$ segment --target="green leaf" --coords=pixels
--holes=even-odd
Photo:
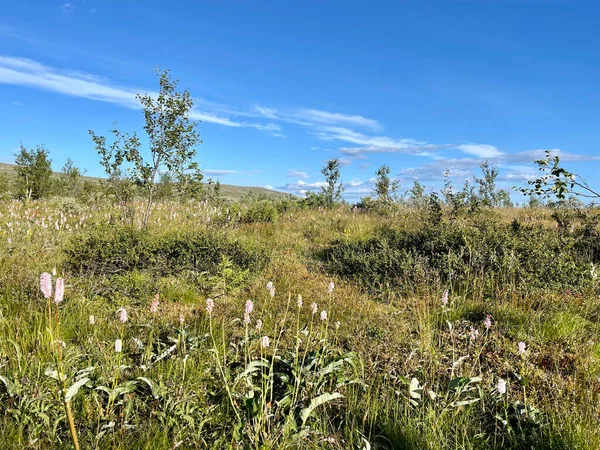
[[[147,384],[149,388],[154,399],[158,399],[160,396],[160,389],[158,385],[152,380],[148,378],[144,377],[138,377],[137,379]]]
[[[307,420],[313,412],[317,407],[323,404],[343,397],[342,393],[324,393],[319,396],[312,399],[308,407],[302,410],[300,416],[303,426]]]
[[[67,402],[71,400],[78,392],[80,388],[86,384],[89,380],[90,379],[86,377],[79,380],[69,387],[65,395],[65,402]]]
[[[14,388],[14,384],[7,378],[3,376],[0,376],[0,381],[4,385],[8,395],[10,397],[14,396],[15,390]]]

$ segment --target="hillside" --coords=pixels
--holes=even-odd
[[[233,201],[239,200],[245,196],[252,193],[258,195],[262,195],[273,199],[286,197],[288,194],[282,192],[270,190],[262,187],[229,185],[227,184],[221,184],[221,194],[225,199]],[[5,174],[11,178],[15,176],[15,164],[0,163],[0,175]],[[81,178],[85,181],[99,182],[103,178],[84,176]],[[53,177],[58,177],[59,173],[55,171]]]

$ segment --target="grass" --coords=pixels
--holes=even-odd
[[[212,220],[221,213],[210,206],[159,203],[147,233],[154,249],[160,248],[160,259],[112,273],[73,270],[74,249],[98,235],[109,243],[116,226],[104,226],[119,215],[110,205],[95,205],[64,212],[55,201],[31,203],[5,202],[0,204],[0,437],[4,449],[73,448],[60,381],[63,370],[67,387],[82,382],[71,400],[74,423],[81,448],[136,449],[209,448],[440,449],[600,449],[600,366],[598,289],[593,279],[578,273],[569,289],[554,286],[532,289],[517,278],[499,276],[483,278],[472,259],[461,269],[462,279],[446,281],[421,258],[421,272],[410,287],[404,278],[382,276],[378,286],[363,278],[332,272],[324,255],[337,242],[359,242],[374,238],[388,226],[400,232],[422,228],[420,211],[408,209],[395,216],[361,214],[342,208],[329,211],[290,209],[272,223],[240,223],[225,227]],[[497,231],[517,218],[523,225],[540,226],[546,240],[558,233],[545,210],[504,210],[453,224],[468,229],[484,221]],[[55,269],[66,284],[64,299],[58,306],[58,326],[54,313],[48,318],[47,303],[39,289],[39,274]],[[230,242],[248,243],[265,254],[267,263],[247,268],[222,250]],[[193,246],[172,236],[203,236],[217,228],[219,238]],[[87,254],[118,267],[124,256],[114,259],[95,248]],[[157,313],[150,312],[155,293],[161,298]],[[248,299],[253,301],[248,323],[243,322]],[[441,303],[443,289],[451,289],[447,307]],[[129,320],[121,322],[116,310],[126,308]],[[201,259],[210,254],[211,264],[197,263],[189,255]],[[571,254],[575,267],[589,263]],[[214,310],[207,312],[207,298],[214,299]],[[499,379],[506,381],[506,393],[499,392]],[[273,297],[265,287],[270,280],[275,288]],[[122,340],[122,352],[115,351],[115,340]],[[518,351],[520,340],[526,344],[525,354]],[[483,326],[489,314],[492,327]],[[505,264],[498,270],[515,271]]]

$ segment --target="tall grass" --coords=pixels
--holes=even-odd
[[[600,331],[594,253],[580,250],[590,236],[556,229],[548,212],[511,210],[443,225],[454,230],[424,227],[420,210],[407,210],[396,216],[362,214],[346,210],[283,210],[264,221],[222,221],[224,210],[207,205],[157,204],[148,233],[140,237],[122,223],[118,210],[107,204],[66,209],[50,201],[25,205],[13,201],[0,204],[0,439],[3,448],[70,448],[77,438],[81,448],[286,448],[485,449],[492,448],[599,449],[600,352],[594,338]],[[40,289],[40,274],[54,269],[65,279],[64,300],[50,305]],[[323,255],[338,247],[376,243],[384,238],[387,246],[353,259],[351,272],[343,253],[337,253],[336,268]],[[535,261],[564,268],[564,278],[551,277],[551,283],[540,283]],[[419,232],[453,251],[426,254],[416,245]],[[381,265],[385,258],[410,254],[413,259]],[[518,257],[529,239],[534,252],[526,258]],[[136,236],[133,245],[115,236]],[[460,245],[470,250],[471,258],[464,258]]]

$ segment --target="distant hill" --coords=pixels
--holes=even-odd
[[[221,194],[223,198],[233,201],[239,200],[245,196],[252,193],[258,195],[263,195],[271,199],[285,198],[290,195],[285,193],[271,190],[262,187],[242,186],[238,186],[225,184],[221,183]],[[10,178],[16,177],[14,164],[0,163],[0,174],[6,174]],[[82,176],[82,180],[87,181],[98,182],[102,180],[101,178],[95,177]],[[58,177],[60,173],[54,172],[53,176]]]

